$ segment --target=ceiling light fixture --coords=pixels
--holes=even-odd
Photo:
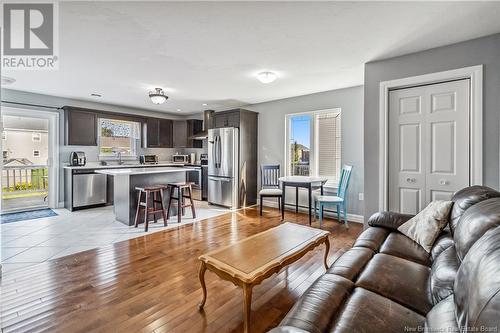
[[[270,83],[276,80],[277,79],[277,75],[273,72],[268,71],[264,71],[257,74],[257,78],[260,82],[265,84]]]
[[[182,111],[180,110],[182,109],[177,109],[178,112]]]
[[[207,103],[203,103],[202,106],[208,106],[208,104]]]
[[[149,92],[149,96],[151,100],[154,104],[163,104],[168,98],[169,97],[165,95],[163,90],[161,89],[163,88],[155,88],[155,91],[151,91]]]
[[[16,80],[13,78],[5,76],[1,76],[1,83],[2,85],[6,85],[13,84]]]

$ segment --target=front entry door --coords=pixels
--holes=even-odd
[[[432,200],[449,200],[454,193],[460,189],[469,186],[469,159],[470,153],[469,142],[469,95],[470,79],[464,79],[455,81],[409,88],[393,90],[389,92],[389,210],[410,214],[416,214],[428,205]]]

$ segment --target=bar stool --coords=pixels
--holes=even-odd
[[[166,186],[169,192],[169,200],[167,210],[167,220],[170,216],[170,211],[172,200],[177,200],[178,212],[177,217],[178,215],[178,223],[182,222],[181,221],[181,215],[184,215],[185,209],[187,207],[191,207],[192,214],[193,218],[197,218],[196,217],[195,209],[192,197],[192,182],[180,182],[176,183],[170,183]],[[189,199],[190,203],[185,204],[185,198]],[[177,192],[177,197],[173,196],[175,191]],[[185,190],[188,190],[186,195]]]
[[[156,214],[161,213],[164,221],[164,226],[167,226],[167,220],[168,218],[165,212],[163,203],[164,197],[163,191],[165,187],[160,185],[159,186],[137,187],[135,188],[138,193],[138,200],[134,227],[138,227],[140,210],[144,208],[144,217],[145,231],[148,232],[148,216],[153,214],[154,222],[157,223],[157,218]],[[145,197],[145,201],[141,201],[143,193]],[[161,205],[157,210],[157,204]]]

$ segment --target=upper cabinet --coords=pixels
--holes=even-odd
[[[219,112],[215,113],[214,117],[213,126],[214,128],[235,127],[239,127],[240,123],[240,111],[239,109],[237,110],[232,110]]]
[[[203,132],[203,122],[202,120],[194,119],[189,119],[191,120],[187,120],[188,138],[188,147],[193,148],[202,148],[203,146],[203,141],[199,139],[195,139],[189,138]]]
[[[174,124],[173,131],[173,146],[176,148],[186,148],[188,145],[188,140],[187,121],[185,120],[175,120],[173,126]]]
[[[97,125],[98,117],[97,113],[73,107],[63,107],[65,114],[65,144],[68,145],[91,146],[97,146]]]
[[[98,146],[98,122],[99,118],[119,119],[142,123],[142,146],[146,148],[203,148],[202,140],[197,139],[193,139],[193,136],[203,131],[203,121],[198,119],[180,120],[174,120],[159,118],[148,118],[96,110],[87,109],[69,106],[64,106],[63,109],[65,113],[65,145],[94,146]]]
[[[151,118],[147,118],[146,122],[145,133],[145,141],[144,147],[151,148],[173,148],[173,121],[168,119]]]

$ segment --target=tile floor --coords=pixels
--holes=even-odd
[[[104,207],[71,212],[65,209],[55,209],[59,216],[10,223],[0,225],[0,248],[2,268],[2,273],[37,264],[45,261],[112,244],[121,241],[145,235],[143,224],[136,228],[127,226],[115,220],[112,206]],[[211,206],[204,202],[196,202],[197,219],[192,219],[190,210],[188,209],[181,225],[220,215],[228,212],[228,210]],[[155,224],[150,222],[148,233],[174,228],[178,226],[176,217],[169,219],[169,226],[164,228],[162,220]]]

